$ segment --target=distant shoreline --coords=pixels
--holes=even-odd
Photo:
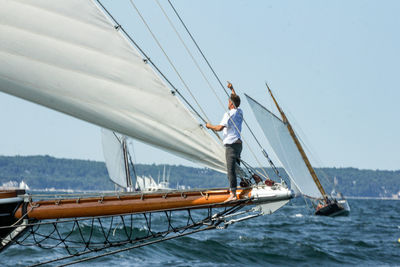
[[[115,185],[110,181],[105,163],[85,160],[61,159],[48,156],[18,156],[12,157],[0,156],[0,186],[13,187],[21,187],[21,183],[27,185],[31,192],[43,191],[75,192],[101,192],[113,190]],[[335,191],[339,191],[350,199],[372,199],[393,200],[400,199],[400,171],[364,170],[353,168],[314,168],[327,192],[332,192],[336,183]],[[135,174],[140,175],[159,177],[165,167],[168,171],[170,177],[169,181],[172,187],[176,185],[194,188],[222,188],[228,186],[226,175],[206,168],[198,168],[172,165],[140,164],[135,164]],[[278,168],[280,176],[279,178],[272,168],[264,168],[272,180],[284,179],[290,185],[289,178],[283,168]]]

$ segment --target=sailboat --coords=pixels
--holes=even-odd
[[[158,178],[157,188],[160,189],[170,189],[170,177],[171,169],[168,170],[168,176],[166,173],[166,167],[164,164],[163,173],[163,174],[160,182],[160,175]]]
[[[151,176],[140,176],[136,174],[135,168],[131,158],[128,147],[127,142],[128,137],[107,129],[102,128],[101,132],[103,152],[107,170],[111,181],[115,184],[118,189],[128,192],[137,191],[151,191],[166,190],[170,189],[169,184],[165,175],[165,165],[162,181],[157,183],[155,181]],[[132,169],[133,177],[130,170]]]
[[[126,245],[131,249],[202,231],[227,227],[232,224],[274,212],[289,202],[294,193],[284,183],[265,181],[256,174],[257,170],[246,165],[247,172],[241,172],[244,187],[237,189],[238,201],[224,202],[230,195],[229,188],[181,190],[154,192],[133,192],[133,183],[128,178],[130,172],[124,136],[132,138],[219,172],[226,172],[224,148],[220,141],[205,129],[197,113],[124,29],[98,0],[38,1],[12,1],[0,0],[0,91],[72,116],[110,130],[118,146],[109,149],[106,157],[110,156],[114,166],[109,168],[110,174],[120,186],[127,188],[126,192],[115,192],[72,195],[40,195],[26,194],[24,190],[0,191],[0,251],[11,245],[24,244],[47,248],[62,246],[69,254],[60,260],[66,260],[73,256],[81,256]],[[93,240],[92,235],[85,236],[81,230],[83,220],[86,226],[102,228],[103,240]],[[163,215],[166,221],[164,230],[152,229],[151,214]],[[136,222],[142,222],[148,230],[145,235],[136,235],[130,230]],[[177,227],[172,219],[173,214],[187,217],[186,223]],[[194,218],[192,213],[196,210],[205,210],[204,219]],[[108,233],[117,232],[125,237],[115,241]],[[53,230],[41,231],[46,225]],[[63,233],[67,227],[71,227],[70,233]],[[124,251],[115,249],[113,253]],[[82,250],[70,250],[78,247]],[[29,235],[34,238],[29,242]]]
[[[311,200],[315,207],[315,215],[328,216],[335,216],[348,215],[350,211],[348,203],[340,193],[341,199],[338,200],[333,196],[328,195],[322,185],[303,148],[293,128],[285,114],[279,105],[267,83],[268,91],[282,118],[279,118],[248,95],[246,97],[259,124],[275,153],[279,159],[290,179],[292,189],[296,192]]]
[[[107,170],[111,181],[115,183],[115,185],[124,190],[128,192],[133,192],[134,188],[130,171],[130,156],[128,152],[127,143],[127,137],[112,131],[102,128],[102,142],[103,152]]]

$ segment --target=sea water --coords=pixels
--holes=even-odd
[[[353,266],[400,266],[400,201],[394,200],[356,200],[350,199],[351,212],[348,217],[320,217],[312,215],[303,201],[296,199],[273,214],[257,218],[232,225],[225,229],[207,231],[105,257],[78,264],[78,266],[195,266]],[[0,254],[0,261],[2,266],[25,266],[65,255],[60,249],[44,249],[36,247],[27,247],[14,245]],[[58,264],[54,263],[46,266],[54,266]]]

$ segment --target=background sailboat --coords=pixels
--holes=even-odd
[[[106,165],[108,173],[110,178],[116,185],[125,190],[129,192],[133,191],[135,182],[132,181],[132,177],[130,173],[130,169],[129,164],[130,160],[126,140],[127,138],[124,136],[109,130],[102,128],[102,140],[103,152]]]
[[[164,166],[163,174],[160,182],[160,174],[157,183],[151,176],[141,175],[137,175],[134,164],[131,158],[127,143],[127,137],[112,131],[102,128],[102,142],[103,152],[107,170],[111,181],[114,182],[117,187],[127,192],[138,191],[147,191],[168,190],[172,190],[169,186],[169,173],[166,177],[166,171]]]
[[[327,194],[322,186],[295,133],[287,118],[279,106],[268,86],[268,89],[281,115],[281,119],[276,116],[270,111],[253,99],[247,95],[246,96],[255,116],[270,144],[283,166],[289,177],[291,184],[291,188],[305,197],[313,200],[316,204],[317,208],[316,215],[325,215],[330,216],[347,215],[350,210],[349,206],[346,200],[342,199],[338,201],[332,198]],[[319,207],[317,203],[323,203]]]
[[[135,49],[136,43],[111,16],[98,1],[71,0],[67,1],[10,1],[0,0],[0,32],[2,36],[0,44],[0,61],[7,64],[0,64],[0,90],[7,93],[70,115],[121,134],[106,131],[107,138],[104,144],[109,172],[114,182],[131,190],[133,185],[129,178],[130,174],[126,147],[123,136],[128,136],[212,169],[222,172],[226,170],[223,144],[203,127],[199,114],[168,81],[140,48]],[[229,197],[229,189],[203,189],[172,192],[134,192],[85,195],[49,196],[43,201],[42,196],[22,195],[20,191],[7,192],[1,195],[0,209],[7,219],[0,222],[0,250],[18,242],[18,238],[28,229],[34,229],[26,235],[45,235],[44,239],[35,240],[29,244],[43,247],[48,240],[57,240],[56,246],[64,246],[67,251],[74,256],[132,243],[150,244],[205,230],[227,227],[231,224],[274,212],[292,199],[292,193],[283,183],[264,184],[261,179],[251,182],[252,169],[247,163],[248,173],[242,173],[248,177],[246,187],[236,191],[240,200],[232,203],[223,202]],[[93,226],[97,222],[102,228],[105,221],[111,230],[115,219],[122,225],[122,232],[138,220],[133,216],[141,216],[149,232],[144,236],[136,236],[127,232],[124,240],[113,240],[104,234],[104,240],[93,240],[82,237],[79,241],[68,239],[76,237],[71,233],[80,227],[79,221],[86,220]],[[166,219],[166,229],[154,231],[151,227],[151,217],[152,213],[163,214]],[[171,215],[183,211],[188,220],[184,225],[172,226]],[[191,210],[205,209],[208,213],[202,218],[193,219]],[[81,245],[83,252],[70,252],[68,242]],[[63,237],[58,228],[68,224],[73,229]],[[39,227],[46,224],[53,226],[55,231],[41,233]],[[256,206],[244,209],[249,205]]]

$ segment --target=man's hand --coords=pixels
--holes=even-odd
[[[232,94],[236,95],[236,93],[234,89],[232,84],[228,81],[227,80],[228,84],[227,86],[232,92]]]
[[[210,123],[206,123],[206,128],[210,129],[212,125]]]

